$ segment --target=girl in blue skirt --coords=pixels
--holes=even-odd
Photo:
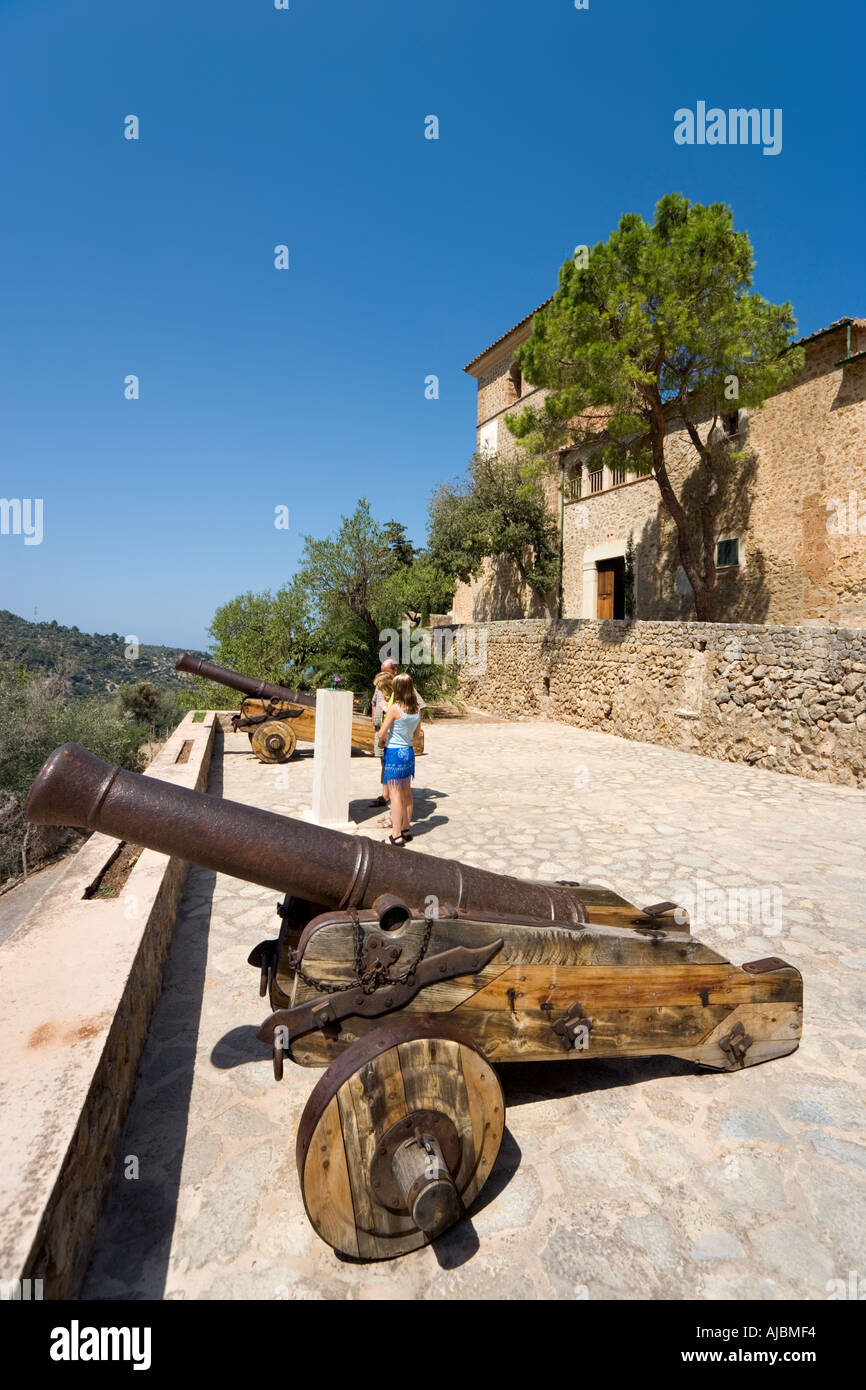
[[[402,673],[394,678],[393,702],[388,708],[382,723],[379,738],[383,748],[383,784],[388,787],[392,827],[388,842],[400,847],[413,838],[410,830],[412,803],[412,783],[415,773],[414,735],[420,719],[418,696],[411,677]]]

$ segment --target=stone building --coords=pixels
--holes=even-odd
[[[725,419],[724,428],[745,457],[721,506],[717,534],[716,620],[722,622],[863,624],[866,619],[866,319],[848,317],[800,340],[806,354],[803,372],[759,410],[738,410]],[[549,506],[559,515],[562,553],[561,591],[543,603],[522,588],[514,568],[493,556],[470,585],[458,585],[451,617],[456,622],[489,621],[526,617],[617,618],[625,616],[625,567],[630,538],[633,548],[634,617],[677,621],[694,617],[690,587],[678,559],[675,526],[662,506],[655,479],[593,466],[591,449],[563,453],[560,476],[547,482]],[[535,310],[477,356],[464,368],[478,383],[477,448],[507,454],[520,448],[505,425],[505,416],[516,407],[538,403],[545,393],[523,380],[513,358],[519,345],[530,336]],[[671,476],[679,497],[697,458],[684,433],[672,430],[667,447]]]

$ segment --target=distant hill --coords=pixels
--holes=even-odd
[[[125,638],[117,634],[90,634],[53,622],[30,622],[6,610],[0,610],[0,663],[23,667],[30,672],[61,673],[71,695],[113,693],[119,686],[145,680],[164,687],[179,687],[184,679],[173,667],[182,649],[142,644],[135,659],[127,659]]]

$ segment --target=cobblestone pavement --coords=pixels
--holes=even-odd
[[[500,1068],[508,1106],[506,1134],[497,1166],[470,1217],[431,1248],[390,1263],[366,1265],[341,1260],[314,1235],[304,1215],[294,1161],[296,1123],[318,1073],[290,1065],[280,1086],[253,1033],[267,1010],[245,956],[258,940],[275,934],[274,893],[194,868],[190,876],[86,1289],[85,1297],[254,1298],[827,1298],[834,1279],[866,1281],[866,1031],[866,844],[866,794],[548,723],[441,721],[426,729],[428,753],[418,761],[417,848],[520,875],[598,879],[642,904],[669,898],[717,905],[717,890],[757,889],[741,921],[709,914],[692,931],[736,962],[779,953],[802,970],[805,980],[805,1035],[797,1054],[732,1075],[707,1073],[673,1059],[516,1065]],[[249,755],[244,737],[229,735],[211,773],[211,791],[290,814],[311,803],[312,749],[282,769],[262,767]],[[360,756],[352,762],[353,816],[372,820],[375,764]]]

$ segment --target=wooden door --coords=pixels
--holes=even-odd
[[[598,561],[597,566],[598,577],[597,584],[597,619],[613,619],[614,613],[615,563],[612,559],[608,561]]]

